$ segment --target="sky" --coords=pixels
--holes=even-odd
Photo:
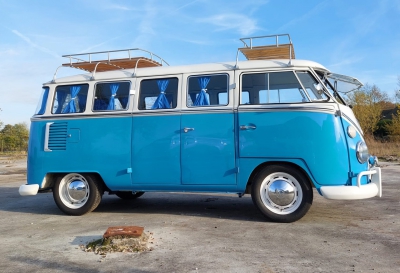
[[[289,34],[293,42],[297,59],[304,59],[318,62],[333,72],[355,77],[365,84],[375,85],[392,97],[399,87],[400,65],[400,0],[309,0],[305,1],[291,0],[142,0],[0,0],[0,109],[0,119],[4,124],[29,123],[34,112],[42,90],[42,84],[51,80],[57,68],[68,60],[61,55],[121,49],[142,48],[151,51],[165,59],[171,65],[178,65],[230,61],[235,61],[238,47],[243,46],[238,38],[278,34]],[[61,68],[57,77],[82,73],[70,68]]]

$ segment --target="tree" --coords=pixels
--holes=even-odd
[[[0,131],[1,139],[1,151],[26,151],[27,149],[28,142],[29,136],[29,132],[26,123],[21,123],[13,125],[8,124],[4,126],[4,128]]]
[[[382,110],[384,105],[389,101],[388,96],[384,93],[375,85],[371,86],[367,84],[361,90],[355,91],[348,95],[350,105],[353,105],[353,111],[366,135],[372,135],[374,131],[378,128],[378,123],[381,117]]]
[[[400,136],[400,107],[398,107],[397,110],[397,115],[392,114],[392,122],[386,127],[391,137],[396,136]]]
[[[397,102],[400,102],[400,74],[398,77],[398,82],[399,90],[397,90],[395,94],[395,98]]]
[[[3,123],[0,119],[0,130],[3,126]],[[0,113],[2,111],[1,107],[0,109]]]

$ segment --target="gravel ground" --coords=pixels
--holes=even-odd
[[[53,201],[51,192],[29,197],[19,197],[18,187],[26,181],[26,164],[24,160],[12,160],[0,157],[0,256],[1,272],[227,272],[381,272],[387,273],[400,271],[400,165],[393,163],[383,163],[383,197],[357,201],[332,201],[322,198],[315,192],[314,203],[307,215],[297,222],[288,224],[271,223],[265,220],[255,208],[249,195],[239,198],[234,195],[165,193],[147,193],[135,201],[124,201],[115,196],[105,195],[101,204],[94,212],[80,217],[66,216],[60,212]],[[146,233],[152,234],[152,251],[137,253],[112,253],[104,256],[82,251],[80,245],[100,238],[109,226],[144,226]]]

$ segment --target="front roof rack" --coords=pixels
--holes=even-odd
[[[135,69],[134,76],[137,68],[154,67],[161,66],[164,64],[169,66],[169,64],[163,59],[157,55],[149,51],[138,48],[134,48],[132,49],[128,49],[108,51],[74,54],[65,55],[61,56],[64,57],[69,58],[69,63],[65,63],[58,67],[53,77],[53,82],[55,82],[56,77],[59,67],[71,67],[83,70],[92,73],[92,78],[93,80],[96,72],[101,72],[125,69]],[[149,55],[148,57],[133,57],[131,56],[133,52],[143,52]],[[111,58],[112,53],[121,55],[121,54],[126,54],[126,58]],[[107,59],[95,60],[92,59],[101,56],[107,55]]]
[[[276,35],[258,36],[254,37],[244,38],[239,39],[243,42],[244,46],[238,49],[237,57],[236,61],[238,62],[238,55],[239,51],[249,60],[258,60],[281,59],[289,59],[289,65],[291,65],[291,60],[295,58],[295,54],[293,44],[289,34],[278,34]],[[275,41],[272,43],[268,43],[265,45],[258,46],[254,46],[254,40],[269,39]],[[285,37],[287,41],[280,43],[279,40],[280,37]]]

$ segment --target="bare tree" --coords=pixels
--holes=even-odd
[[[399,104],[400,100],[400,74],[398,77],[398,84],[399,90],[396,91],[395,96],[396,102],[398,102]]]

